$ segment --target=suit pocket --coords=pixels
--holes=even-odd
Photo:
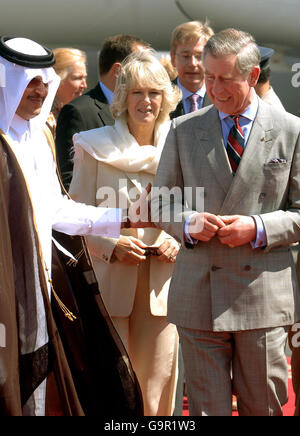
[[[288,253],[290,250],[290,248],[286,246],[278,246],[280,247],[272,248],[269,253],[271,254],[276,253]]]
[[[270,162],[266,164],[264,164],[263,168],[264,172],[274,172],[283,171],[287,171],[290,169],[291,163],[291,162]]]
[[[290,161],[285,163],[272,163],[264,164],[263,168],[264,178],[264,189],[261,191],[268,192],[273,196],[275,195],[278,198],[282,197],[286,191],[288,184],[291,165]]]

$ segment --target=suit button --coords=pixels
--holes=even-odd
[[[259,202],[263,201],[265,199],[266,195],[266,193],[262,192],[261,194],[260,192],[259,198]]]
[[[108,261],[108,256],[104,254],[103,254],[102,258],[106,261]]]
[[[213,265],[211,269],[211,271],[215,272],[216,271],[222,268],[214,265]]]
[[[253,268],[249,265],[246,265],[244,268],[245,271],[249,271]]]

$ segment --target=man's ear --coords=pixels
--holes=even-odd
[[[254,66],[256,67],[253,67],[252,71],[249,76],[248,80],[251,87],[255,87],[259,78],[260,74],[260,67],[258,66]]]
[[[113,64],[110,71],[111,71],[112,75],[117,78],[121,70],[121,63],[117,62]]]
[[[175,53],[174,51],[170,51],[170,56],[171,62],[173,67],[176,68],[175,61]]]

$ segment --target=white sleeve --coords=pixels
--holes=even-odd
[[[64,195],[62,195],[59,181],[56,172],[56,167],[53,161],[50,192],[51,200],[52,224],[53,229],[71,235],[79,235],[83,236],[87,235],[104,236],[114,238],[119,238],[120,234],[122,215],[122,210],[113,208],[97,207],[75,202]]]
[[[95,207],[86,205],[81,203],[77,203],[65,196],[61,196],[58,207],[56,207],[56,211],[52,225],[53,229],[70,235],[87,235],[104,236],[114,238],[119,238],[121,225],[122,213],[121,209]]]

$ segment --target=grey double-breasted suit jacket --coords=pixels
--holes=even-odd
[[[266,231],[267,246],[255,249],[249,244],[235,248],[222,245],[216,236],[208,243],[199,242],[191,249],[185,244],[184,227],[186,220],[196,209],[196,199],[185,201],[176,193],[171,201],[167,194],[160,197],[153,188],[152,209],[153,218],[159,220],[158,213],[163,211],[166,215],[175,208],[175,218],[170,222],[159,222],[162,228],[182,242],[182,247],[178,256],[169,292],[168,311],[169,321],[182,327],[218,331],[234,331],[273,327],[292,324],[295,316],[299,319],[299,294],[295,269],[290,250],[290,245],[300,240],[300,120],[290,114],[278,111],[260,100],[258,112],[251,131],[246,148],[237,172],[233,178],[223,141],[218,111],[212,106],[174,120],[163,151],[154,187],[204,187],[204,211],[219,215],[260,215]],[[178,206],[184,204],[182,211],[178,211]]]

